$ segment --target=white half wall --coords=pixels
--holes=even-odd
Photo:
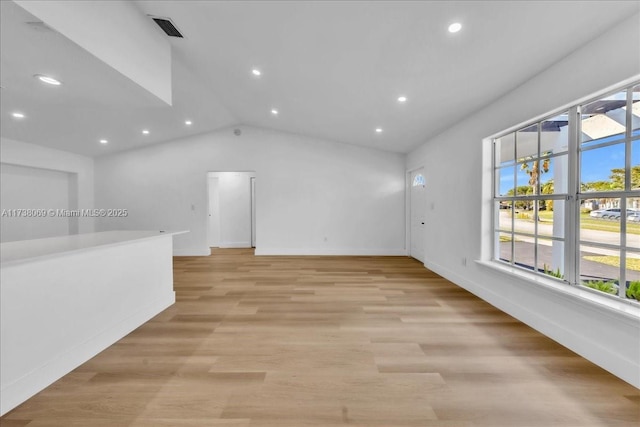
[[[406,253],[404,246],[404,155],[240,125],[241,135],[236,136],[232,128],[127,152],[96,158],[96,208],[125,208],[129,210],[128,218],[103,218],[98,221],[98,230],[130,229],[189,229],[190,233],[175,237],[174,247],[176,255],[208,255],[207,232],[207,173],[211,171],[254,171],[256,175],[256,254],[376,254],[401,255]]]
[[[31,184],[36,185],[35,181],[49,179],[66,175],[68,180],[67,209],[92,209],[94,200],[94,180],[93,159],[88,157],[37,145],[4,138],[0,138],[0,157],[4,171],[6,166],[15,171],[22,167],[22,172],[29,172]],[[88,233],[94,231],[94,219],[89,217],[76,218],[63,221],[68,225],[66,234]],[[17,196],[7,200],[6,196],[24,191],[37,191],[41,194],[45,189],[36,190],[32,187],[28,190],[24,188],[13,188],[17,185],[25,185],[25,179],[2,182],[2,207],[5,208],[5,202],[14,202]],[[40,194],[43,203],[36,207],[46,209],[56,209],[59,203],[63,203],[60,193],[56,196],[52,194],[44,195]],[[62,229],[58,227],[54,232],[48,232],[54,229],[47,228],[47,233],[35,236],[20,234],[20,238],[32,238],[49,237],[55,235],[62,235]],[[25,194],[17,198],[27,202],[34,199],[34,195]],[[13,238],[5,240],[3,235],[3,241],[18,240]],[[15,206],[15,208],[27,208],[27,206]],[[47,185],[55,186],[53,182]],[[14,230],[9,233],[13,236]],[[56,188],[56,192],[62,191]],[[16,224],[17,219],[12,222]]]
[[[27,242],[3,244],[3,255],[17,255],[13,260],[3,260],[0,272],[0,415],[2,415],[87,361],[174,303],[172,260],[172,234],[154,236],[144,233],[132,233],[131,241],[121,237],[128,233],[118,233],[114,236],[86,235],[79,239],[65,237]],[[52,249],[50,253],[28,258],[41,247]],[[38,247],[29,249],[30,244]]]
[[[426,182],[438,185],[427,185],[425,245],[426,266],[464,288],[636,386],[640,388],[640,323],[610,309],[576,298],[559,297],[542,286],[516,276],[465,260],[488,260],[490,256],[490,156],[483,145],[483,139],[511,127],[553,111],[592,94],[640,75],[640,17],[636,14],[596,39],[586,42],[584,46],[515,90],[430,140],[407,156],[407,171],[424,165]]]

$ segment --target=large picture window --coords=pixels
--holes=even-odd
[[[493,218],[494,260],[565,282],[636,302],[640,301],[640,85],[636,83],[588,102],[570,108],[497,137],[493,142],[494,213]]]

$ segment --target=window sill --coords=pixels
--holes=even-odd
[[[621,316],[632,321],[636,326],[640,320],[640,304],[610,296],[604,295],[594,292],[538,275],[513,267],[499,263],[495,261],[486,261],[476,260],[475,262],[479,265],[520,279],[537,285],[541,288],[557,295],[562,296],[591,307],[600,309],[609,312],[617,317]]]

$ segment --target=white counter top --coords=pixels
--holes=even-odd
[[[189,231],[140,231],[119,230],[63,236],[47,238],[1,243],[0,248],[0,263],[3,267],[18,263],[32,261],[38,259],[77,252],[98,247],[110,246],[143,239],[187,233]]]

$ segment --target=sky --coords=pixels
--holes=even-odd
[[[623,140],[621,143],[582,152],[581,159],[581,182],[605,181],[609,180],[611,169],[618,168],[624,168],[625,164],[625,145]],[[506,195],[507,191],[514,186],[512,168],[501,169],[500,178],[500,194]],[[640,140],[632,141],[631,154],[631,166],[640,165]],[[551,161],[549,172],[542,174],[540,182],[544,183],[553,178],[555,164],[561,158],[556,158]],[[529,184],[529,175],[518,167],[516,178],[517,180],[517,186]],[[586,147],[610,141],[615,138],[610,137],[587,142],[583,145]],[[640,135],[640,129],[633,132],[634,136]]]

